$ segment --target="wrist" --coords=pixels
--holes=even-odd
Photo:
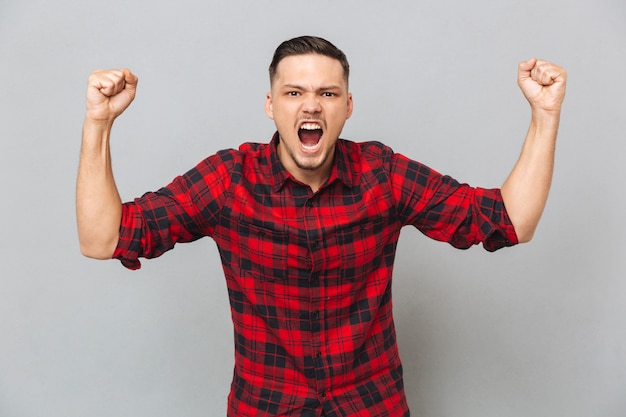
[[[109,140],[113,122],[113,120],[107,121],[109,120],[94,119],[87,116],[84,120],[82,134],[82,151],[88,153],[95,152],[98,154],[103,153],[108,156]]]
[[[84,119],[84,126],[91,128],[98,129],[111,129],[114,122],[114,118],[105,118],[97,117],[90,115],[88,111]]]
[[[94,118],[86,116],[84,120],[83,127],[83,139],[92,140],[96,139],[101,140],[99,139],[107,140],[109,136],[112,129],[113,124],[113,120],[101,119]]]
[[[560,109],[552,110],[547,110],[539,108],[532,108],[531,122],[537,129],[554,129],[558,128],[561,113]]]

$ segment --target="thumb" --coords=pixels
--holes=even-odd
[[[132,89],[136,89],[137,84],[138,80],[138,77],[132,73],[129,69],[125,68],[121,70],[123,74],[124,78],[125,84],[127,87],[131,87]]]
[[[521,62],[519,65],[519,68],[520,72],[529,72],[533,69],[537,62],[537,58],[530,58],[529,60]]]

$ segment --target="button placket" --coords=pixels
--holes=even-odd
[[[309,316],[311,348],[311,357],[313,361],[315,380],[316,378],[318,386],[322,391],[325,387],[324,377],[326,373],[324,369],[324,358],[322,334],[322,302],[320,294],[321,286],[321,277],[316,264],[317,255],[316,252],[322,248],[322,243],[319,228],[315,202],[310,198],[304,205],[304,224],[307,234],[307,244],[309,251],[311,262],[311,269],[309,285],[309,302],[310,310],[308,314]]]

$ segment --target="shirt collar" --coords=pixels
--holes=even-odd
[[[351,188],[359,183],[360,176],[359,173],[359,164],[358,147],[354,143],[340,139],[336,143],[334,160],[330,176],[326,184],[330,184],[336,180]],[[277,147],[279,140],[278,131],[273,136],[269,146],[267,148],[272,174],[272,190],[276,192],[280,191],[283,187],[288,179],[295,181],[295,178],[285,169],[278,156]]]

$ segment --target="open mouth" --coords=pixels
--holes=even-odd
[[[320,141],[323,134],[323,131],[320,125],[316,123],[303,123],[300,127],[298,131],[298,135],[300,140],[302,144],[305,148],[315,148]]]

